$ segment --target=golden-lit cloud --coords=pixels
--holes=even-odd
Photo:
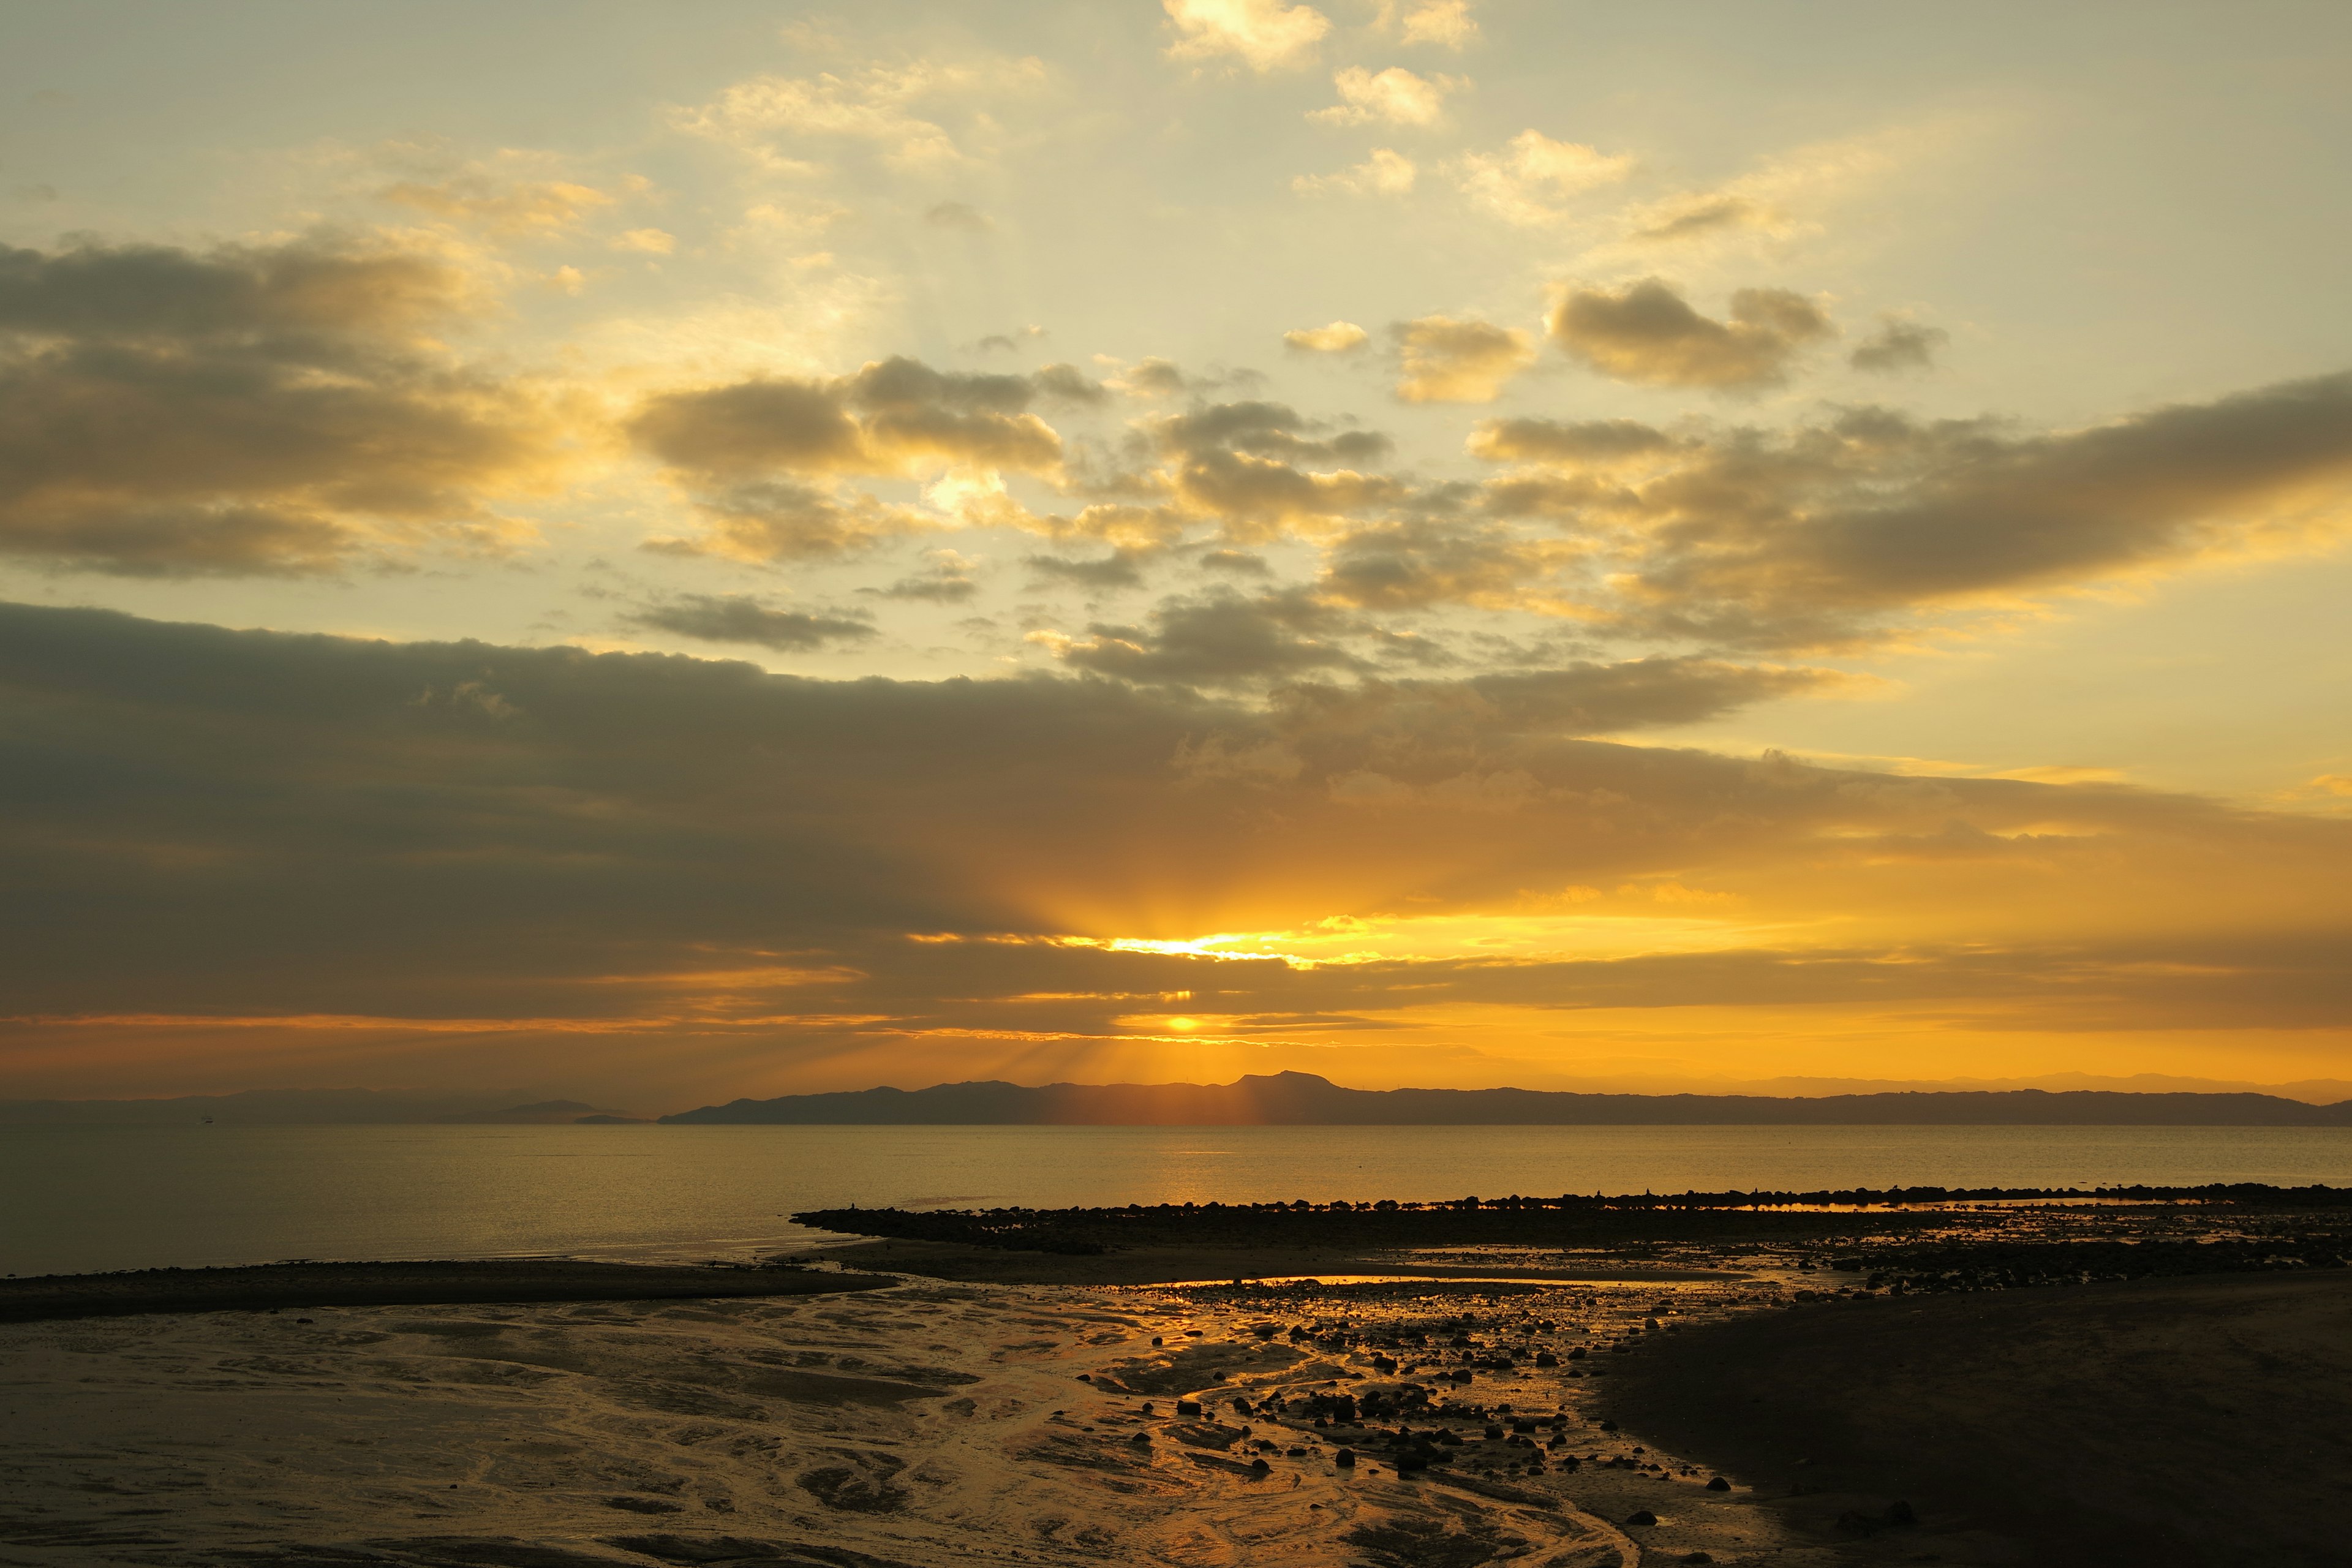
[[[1302,195],[1333,192],[1349,195],[1401,196],[1413,190],[1418,173],[1414,161],[1391,148],[1375,148],[1367,161],[1335,174],[1321,175],[1300,175],[1292,180],[1293,188]]]
[[[1493,401],[1508,380],[1536,361],[1533,341],[1528,332],[1473,319],[1458,319],[1438,315],[1401,323],[1393,330],[1399,350],[1402,373],[1395,394],[1406,402],[1485,403]]]
[[[1308,353],[1338,354],[1350,353],[1363,348],[1370,342],[1370,334],[1360,326],[1343,321],[1335,321],[1323,327],[1294,330],[1284,333],[1283,342],[1288,349]]]
[[[871,65],[850,72],[805,78],[765,75],[733,83],[704,105],[679,111],[675,121],[685,132],[737,148],[780,170],[803,168],[793,150],[848,144],[867,147],[888,167],[913,172],[942,172],[981,162],[992,151],[993,119],[967,106],[1035,91],[1047,77],[1045,66],[1035,58],[982,58]],[[940,121],[961,109],[969,129],[952,128]]]
[[[1325,610],[1258,605],[1292,674],[1263,703],[1205,698],[1177,666],[1235,646],[1171,613],[1125,637],[1094,633],[1092,679],[943,683],[787,679],[737,663],[471,644],[394,644],[172,626],[94,612],[0,606],[0,706],[20,753],[1,837],[20,977],[0,1049],[38,1055],[63,1027],[126,1043],[264,1029],[305,1038],[507,1034],[509,1066],[530,1061],[533,1038],[615,1041],[599,1071],[645,1085],[695,1072],[692,1039],[759,1037],[775,1068],[864,1041],[946,1042],[999,1034],[1118,1040],[1134,1019],[1205,1018],[1236,1039],[1446,1038],[1473,1026],[1525,1039],[1582,1016],[1737,1020],[1864,1007],[1936,1033],[2337,1028],[2352,825],[2109,785],[1885,774],[1591,739],[1835,686],[1832,673],[1702,659],[1640,659],[1455,679],[1365,680],[1328,656]]]
[[[1684,386],[1737,389],[1771,384],[1785,379],[1792,361],[1805,348],[1836,331],[1815,303],[1787,289],[1743,289],[1732,295],[1727,321],[1709,318],[1696,310],[1672,284],[1653,277],[1617,289],[1573,287],[1563,291],[1547,322],[1553,341],[1572,357],[1618,380]]]
[[[1238,59],[1258,73],[1301,67],[1313,62],[1318,43],[1331,30],[1328,17],[1309,5],[1286,4],[1285,0],[1162,0],[1174,39],[1166,47],[1169,58],[1181,60]]]
[[[1462,191],[1474,205],[1513,224],[1532,226],[1559,222],[1570,215],[1559,204],[1586,192],[1623,181],[1633,169],[1630,156],[1603,154],[1591,145],[1556,141],[1530,128],[1520,132],[1497,153],[1467,154],[1458,163]]]
[[[1399,22],[1401,41],[1407,44],[1431,44],[1459,51],[1479,36],[1479,25],[1470,14],[1468,0],[1423,0],[1406,10]]]
[[[494,500],[547,493],[575,466],[577,447],[556,395],[465,365],[430,335],[477,308],[476,280],[444,256],[386,242],[319,240],[204,251],[142,246],[0,250],[0,552],[123,574],[152,576],[311,574],[434,549],[496,552],[530,537],[529,525],[491,510]]]
[[[1436,125],[1443,119],[1445,96],[1467,85],[1457,79],[1443,76],[1424,78],[1402,68],[1389,68],[1375,74],[1360,67],[1347,67],[1335,73],[1334,84],[1341,101],[1336,105],[1308,112],[1307,118],[1314,122],[1343,127],[1376,123],[1425,128]]]

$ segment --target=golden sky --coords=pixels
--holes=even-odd
[[[659,1110],[740,1095],[984,1078],[1208,1079],[1297,1068],[1351,1084],[1640,1088],[2157,1076],[2271,1084],[2352,1078],[2351,316],[2342,307],[2352,149],[2341,7],[1990,5],[1959,16],[1839,4],[1630,8],[1477,0],[757,4],[87,4],[0,18],[0,851],[8,893],[0,1096],[147,1094],[294,1086],[511,1088]]]

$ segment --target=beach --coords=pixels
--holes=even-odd
[[[1635,1563],[2312,1563],[2340,1561],[2352,1299],[2339,1211],[2277,1192],[2260,1202],[1649,1212],[1646,1198],[1581,1209],[1287,1208],[859,1215],[869,1233],[751,1268],[564,1262],[310,1264],[0,1281],[0,1563],[568,1567],[735,1563],[938,1568],[952,1563],[1366,1564],[1373,1568],[1633,1568]],[[906,1238],[905,1229],[964,1233],[986,1242]],[[2128,1264],[2147,1278],[2075,1283]],[[1136,1244],[1078,1251],[1104,1233]],[[1459,1246],[1400,1245],[1449,1232]]]

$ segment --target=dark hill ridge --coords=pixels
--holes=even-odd
[[[1796,1098],[1726,1095],[1637,1095],[1543,1091],[1515,1089],[1364,1090],[1343,1088],[1314,1074],[1285,1072],[1244,1078],[1226,1085],[1159,1084],[1022,1086],[998,1081],[940,1085],[912,1092],[890,1088],[738,1101],[662,1117],[671,1124],[749,1123],[803,1125],[2027,1125],[2352,1127],[2352,1100],[2323,1107],[2259,1093],[2158,1093],[2021,1090],[1877,1093]]]

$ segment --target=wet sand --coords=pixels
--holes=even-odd
[[[1731,1552],[1786,1536],[1771,1521],[1584,1414],[1606,1348],[1658,1310],[1700,1318],[1732,1306],[1734,1285],[1442,1281],[1266,1289],[962,1285],[909,1279],[876,1290],[807,1299],[366,1306],[104,1317],[0,1325],[0,1563],[26,1565],[510,1565],[514,1568],[740,1563],[922,1568],[983,1563],[1462,1568],[1520,1559],[1568,1568],[1626,1568],[1658,1551]],[[1424,1471],[1397,1432],[1459,1437]],[[1319,1426],[1318,1403],[1344,1397],[1365,1407]]]
[[[1778,1258],[1689,1246],[1667,1262],[1545,1248],[1157,1247],[1087,1257],[886,1239],[824,1248],[807,1268],[655,1268],[607,1264],[318,1265],[86,1277],[1,1285],[0,1426],[0,1565],[320,1568],[740,1563],[919,1568],[980,1563],[1404,1568],[1633,1568],[1635,1563],[2313,1563],[2347,1561],[2334,1531],[2352,1511],[2352,1270],[2238,1275],[1931,1296],[1868,1292],[1875,1266],[1819,1268],[1828,1233]]]
[[[0,1279],[0,1323],[102,1316],[335,1306],[665,1300],[831,1294],[894,1283],[888,1279],[779,1268],[651,1267],[550,1259],[457,1262],[296,1263],[255,1267],[147,1270]]]
[[[1884,1535],[1914,1538],[1923,1552],[1948,1541],[2013,1544],[2022,1563],[2081,1565],[2334,1565],[2352,1562],[2352,1271],[2335,1269],[1816,1303],[1725,1321],[1683,1336],[1610,1384],[1608,1404],[1617,1417],[1677,1451],[1721,1466],[1805,1531],[1834,1540],[1843,1513],[1879,1514],[1895,1498],[1914,1505],[1922,1524]]]

